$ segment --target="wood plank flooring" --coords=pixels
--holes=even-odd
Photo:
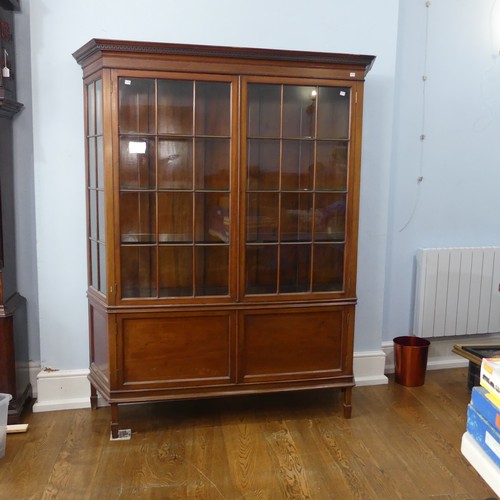
[[[471,394],[466,388],[467,369],[428,371],[425,386],[407,389],[390,381],[389,385],[355,388],[353,392],[353,416],[350,421],[342,418],[341,391],[322,391],[124,406],[120,408],[121,427],[133,429],[132,439],[128,441],[109,441],[109,408],[30,414],[23,420],[30,425],[27,434],[8,434],[6,455],[0,462],[0,499],[113,499],[117,498],[230,500],[243,499],[343,499],[409,499],[458,500],[495,498],[494,493],[461,455],[460,442],[466,423],[466,408]]]

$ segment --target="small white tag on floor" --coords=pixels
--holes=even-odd
[[[113,438],[111,432],[110,435],[110,439],[111,441],[124,440],[130,440],[131,438],[131,429],[124,429],[118,431],[118,436],[117,438]]]

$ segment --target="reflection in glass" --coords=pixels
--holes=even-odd
[[[298,141],[284,140],[282,144],[283,149],[281,186],[283,190],[310,190],[313,188],[314,174],[314,141]]]
[[[326,141],[324,142],[318,142],[317,147],[316,185],[317,190],[347,190],[348,143],[339,141]]]
[[[95,136],[95,91],[94,82],[89,83],[87,86],[87,104],[88,136]]]
[[[346,201],[346,194],[332,193],[318,193],[316,197],[315,226],[315,241],[343,241],[345,236],[345,223]]]
[[[306,137],[313,138],[315,135],[315,117],[317,92],[316,87],[308,86],[297,86],[285,85],[283,88],[283,137],[290,138]]]
[[[230,233],[229,193],[205,193],[196,193],[195,204],[196,217],[195,238],[197,242],[206,242],[229,243]]]
[[[313,193],[282,193],[281,198],[281,214],[280,237],[280,241],[312,241],[312,213]]]
[[[344,244],[318,244],[314,246],[313,292],[331,291],[341,291],[343,287],[344,248]]]
[[[253,190],[259,189],[266,190],[278,189],[279,185],[280,146],[280,140],[248,140],[248,182],[247,180],[248,189]]]
[[[90,237],[97,240],[98,236],[97,222],[97,192],[94,190],[89,190],[89,213],[90,233]]]
[[[317,137],[323,139],[349,139],[350,114],[350,89],[338,87],[319,87],[318,92],[318,128]]]
[[[120,140],[120,163],[119,172],[121,189],[147,189],[154,188],[155,184],[155,161],[154,140],[142,137],[122,137]],[[138,151],[144,151],[143,153]]]
[[[188,189],[192,188],[193,180],[192,139],[171,139],[167,140],[158,140],[158,185],[160,189]]]
[[[144,246],[123,246],[121,249],[121,294],[123,298],[142,297],[155,297],[157,293],[156,268],[157,257],[156,252],[156,247]]]
[[[106,237],[105,236],[105,213],[106,215],[105,206],[105,199],[103,191],[98,191],[97,194],[98,200],[97,198],[98,208],[98,238],[101,242],[105,242]]]
[[[168,134],[189,135],[193,133],[193,81],[171,80],[163,79],[158,81],[158,133],[163,134]]]
[[[247,242],[270,242],[277,241],[277,236],[278,222],[277,218],[279,213],[279,193],[257,192],[259,193],[248,193],[247,212],[247,218],[246,222],[247,232]]]
[[[97,163],[97,187],[103,190],[104,186],[104,157],[103,140],[103,136],[96,137],[97,143],[96,159]]]
[[[228,295],[229,263],[229,246],[200,246],[196,247],[195,259],[196,279],[195,289],[198,296],[221,295]]]
[[[195,160],[196,182],[196,188],[201,189],[229,189],[230,181],[230,139],[224,139],[208,138],[206,139],[197,139],[195,143]]]
[[[160,291],[159,295],[163,297],[172,297],[193,296],[193,248],[190,246],[163,246],[159,248],[159,269]]]
[[[230,136],[230,121],[231,117],[230,112],[230,84],[219,82],[196,82],[196,89],[195,112],[195,129],[197,135]]]
[[[311,257],[311,249],[310,245],[281,245],[280,250],[280,280],[279,293],[293,293],[306,292],[310,291]]]
[[[119,78],[119,125],[120,133],[145,133],[154,132],[155,128],[155,85],[153,79],[128,78]]]
[[[89,187],[96,188],[96,149],[95,144],[96,138],[92,137],[88,139],[88,179]]]
[[[122,192],[120,195],[120,231],[122,243],[150,243],[155,242],[156,232],[155,222],[156,220],[156,199],[155,194],[139,192]]]
[[[95,111],[96,115],[96,135],[102,135],[103,131],[103,109],[102,94],[103,96],[102,89],[102,80],[96,80],[95,85],[95,93],[96,107]]]
[[[278,248],[276,245],[258,246],[248,245],[246,249],[246,293],[250,294],[277,293],[277,256]]]
[[[158,220],[159,242],[193,242],[193,194],[190,192],[182,192],[174,191],[172,192],[162,192],[158,194]]]
[[[91,240],[90,243],[90,248],[91,252],[90,259],[91,277],[91,281],[90,285],[97,290],[99,286],[98,279],[98,268],[99,264],[98,255],[98,242]]]
[[[106,265],[106,246],[103,244],[99,244],[99,291],[106,295],[107,291],[107,286]]]
[[[248,84],[248,133],[249,137],[280,137],[281,106],[281,86],[269,84]]]

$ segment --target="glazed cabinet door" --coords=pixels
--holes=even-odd
[[[234,237],[232,215],[236,202],[235,189],[237,178],[235,174],[236,150],[236,87],[234,78],[199,75],[166,74],[144,77],[139,73],[130,72],[125,75],[116,73],[118,93],[116,104],[117,152],[117,212],[119,296],[122,300],[194,301],[229,300],[234,294],[235,278],[230,271],[234,258]]]
[[[244,184],[242,252],[244,259],[241,278],[243,295],[248,300],[259,300],[268,297],[295,299],[300,295],[312,298],[321,293],[327,293],[331,296],[342,296],[346,289],[346,268],[349,246],[356,242],[352,237],[352,217],[348,211],[354,204],[355,180],[351,166],[354,158],[350,155],[355,121],[351,119],[355,109],[353,82],[320,83],[304,80],[247,78],[243,88],[242,159],[244,163],[242,178]]]

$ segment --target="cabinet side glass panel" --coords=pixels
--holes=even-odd
[[[245,219],[246,249],[245,292],[251,295],[342,291],[344,284],[344,253],[346,233],[346,207],[348,196],[348,179],[351,91],[348,87],[249,83],[247,87],[246,188],[246,206]]]
[[[90,285],[105,295],[107,291],[106,272],[105,204],[104,189],[104,162],[103,139],[103,115],[102,80],[97,80],[87,84],[87,142],[88,196],[89,227],[88,231],[89,239]]]
[[[154,297],[158,299],[221,295],[229,294],[230,196],[231,174],[231,83],[227,82],[160,78],[146,79],[120,77],[119,81],[120,179],[120,213],[122,298]],[[135,246],[145,248],[133,250]]]

